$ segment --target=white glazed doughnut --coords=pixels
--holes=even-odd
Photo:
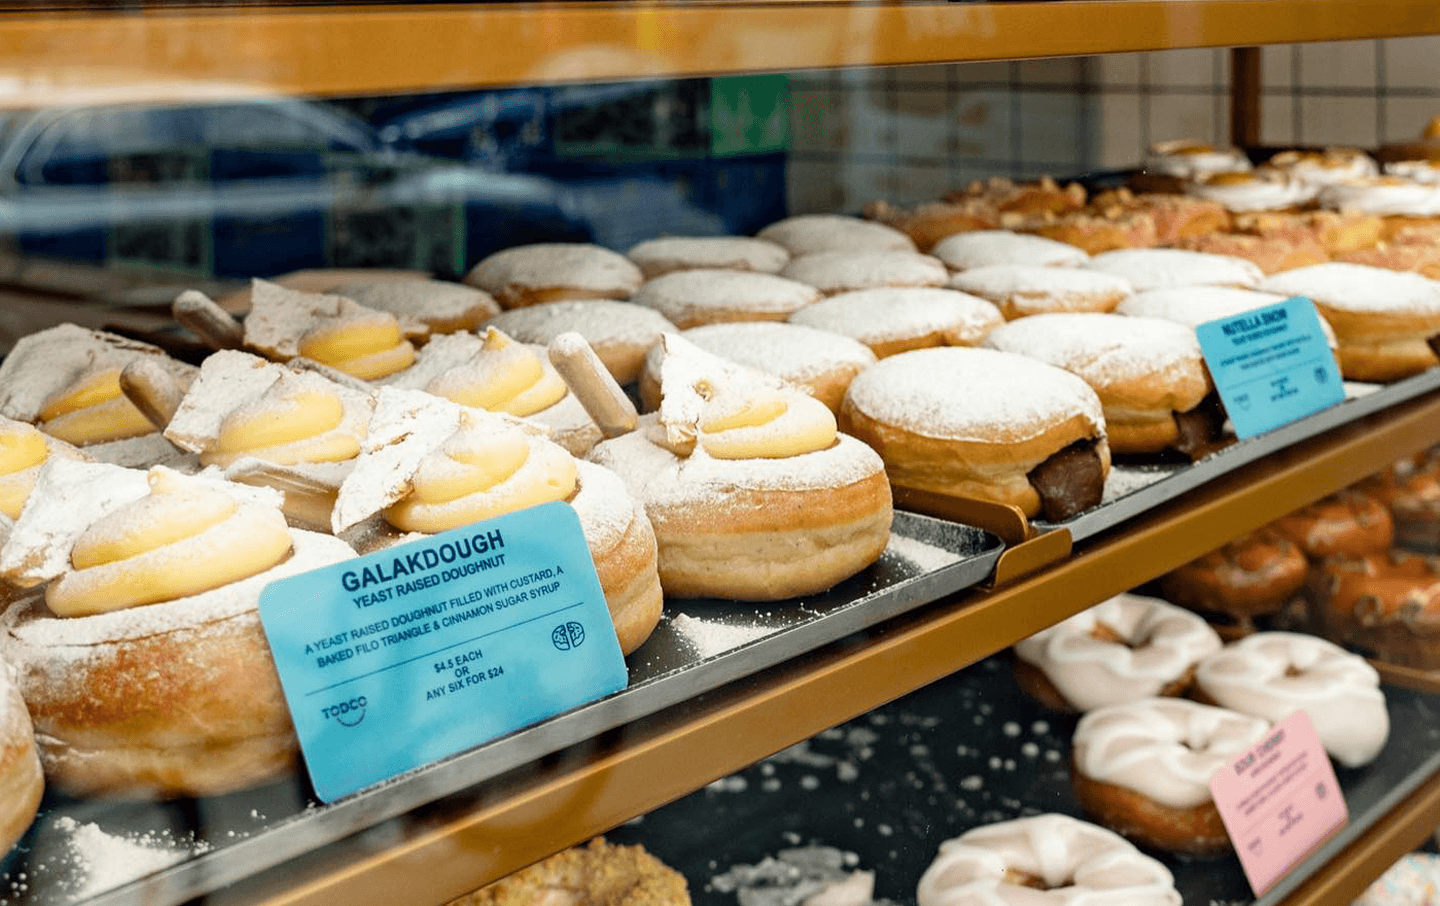
[[[1251,170],[1252,165],[1243,152],[1236,148],[1216,148],[1206,144],[1187,139],[1175,139],[1152,143],[1144,162],[1144,170],[1177,177],[1192,178],[1198,175],[1221,172],[1238,172]]]
[[[1268,166],[1281,170],[1305,182],[1320,185],[1326,185],[1348,180],[1371,178],[1379,172],[1378,164],[1371,156],[1356,148],[1333,147],[1315,151],[1286,150],[1275,155],[1267,162]]]
[[[1320,203],[1329,208],[1344,212],[1360,212],[1385,216],[1405,216],[1428,217],[1440,214],[1440,185],[1420,182],[1393,176],[1386,176],[1369,179],[1357,179],[1340,182],[1328,186],[1321,192]]]
[[[1186,183],[1185,190],[1190,196],[1222,204],[1227,210],[1235,213],[1284,210],[1307,204],[1315,199],[1319,191],[1317,186],[1278,171],[1262,169],[1254,171],[1211,174]]]
[[[1201,695],[1222,706],[1277,722],[1302,708],[1312,721],[1328,753],[1346,767],[1359,767],[1375,760],[1388,738],[1389,719],[1377,672],[1362,658],[1320,638],[1294,633],[1268,632],[1251,635],[1202,660],[1196,667],[1196,684]]]
[[[978,827],[941,844],[938,856],[923,874],[917,889],[918,906],[1148,906],[1178,906],[1182,902],[1169,869],[1110,830],[1064,815],[1047,814]]]
[[[1016,657],[1039,670],[1070,707],[1082,711],[1163,694],[1179,694],[1187,687],[1192,669],[1200,659],[1221,649],[1222,642],[1214,630],[1196,614],[1161,600],[1127,593],[1111,598],[1015,644]]]

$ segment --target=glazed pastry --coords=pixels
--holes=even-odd
[[[632,296],[644,280],[640,270],[624,256],[599,246],[581,243],[540,243],[514,247],[494,253],[481,261],[466,276],[463,282],[488,292],[505,310],[569,299],[624,299]]]
[[[796,256],[822,251],[841,250],[894,250],[915,252],[915,244],[907,235],[885,224],[842,215],[824,214],[807,214],[785,218],[762,229],[756,236],[780,245]]]
[[[647,354],[663,333],[676,331],[676,325],[654,308],[633,303],[608,300],[574,300],[512,310],[501,314],[487,322],[486,326],[493,327],[521,343],[547,345],[563,332],[572,331],[580,333],[600,358],[616,381],[622,385],[633,383],[638,377]]]
[[[1332,558],[1321,565],[1313,582],[1313,607],[1323,634],[1338,643],[1358,649],[1384,662],[1426,670],[1440,669],[1440,566],[1434,558],[1396,551],[1351,558]]]
[[[1323,186],[1345,181],[1372,177],[1378,174],[1379,168],[1374,158],[1356,148],[1332,147],[1316,151],[1289,150],[1280,152],[1267,161],[1268,166],[1286,173],[1302,181]]]
[[[421,344],[431,335],[475,330],[500,311],[499,305],[485,292],[463,284],[427,279],[402,279],[392,277],[380,280],[363,280],[341,284],[329,292],[352,300],[365,307],[395,315],[406,338]]]
[[[1274,530],[1297,545],[1306,556],[1316,561],[1331,557],[1359,557],[1387,552],[1393,540],[1394,526],[1388,509],[1375,498],[1353,489],[1346,489],[1279,519],[1270,525]]]
[[[1209,235],[1179,240],[1173,244],[1177,249],[1244,259],[1256,264],[1265,275],[1326,262],[1330,257],[1317,241],[1307,238],[1294,240],[1278,237],[1267,237],[1236,233],[1214,233]]]
[[[815,287],[823,295],[830,296],[840,293],[882,287],[943,287],[948,277],[947,269],[935,258],[917,253],[894,250],[847,250],[843,249],[809,253],[793,258],[781,272],[781,276]]]
[[[16,668],[21,692],[30,708],[45,774],[59,788],[76,794],[215,795],[268,781],[290,769],[297,753],[290,718],[255,608],[260,594],[271,581],[350,558],[354,551],[336,538],[287,528],[276,492],[157,469],[149,473],[56,458],[43,467],[34,495],[0,554],[0,574],[22,587],[48,583],[43,594],[14,605],[0,616],[0,646]]]
[[[614,845],[596,837],[584,846],[566,850],[451,902],[446,906],[572,906],[691,906],[685,878],[639,846]]]
[[[1072,783],[1087,816],[1147,848],[1196,856],[1214,856],[1232,851],[1231,841],[1210,792],[1209,779],[1264,737],[1271,724],[1265,719],[1182,699],[1152,698],[1091,710],[1080,719],[1073,738]]]
[[[1157,142],[1151,145],[1142,166],[1147,171],[1191,180],[1200,175],[1225,172],[1241,172],[1251,170],[1252,166],[1247,157],[1237,148],[1216,147],[1206,143],[1187,139],[1177,139]]]
[[[1024,690],[1052,710],[1080,712],[1155,696],[1185,695],[1193,679],[1193,667],[1201,658],[1220,649],[1222,643],[1216,632],[1197,615],[1161,600],[1127,593],[1115,596],[1015,644],[1015,676]]]
[[[733,270],[763,273],[778,273],[791,257],[789,251],[779,244],[758,238],[725,236],[721,237],[669,237],[646,240],[632,247],[625,255],[638,266],[646,281],[676,271],[697,269],[714,270]]]
[[[1253,617],[1276,612],[1304,587],[1308,569],[1308,561],[1298,547],[1285,537],[1269,529],[1262,529],[1228,543],[1219,549],[1172,571],[1159,579],[1161,594],[1165,599],[1203,613],[1223,614],[1233,619],[1242,630],[1250,627]]]
[[[996,305],[1007,320],[1043,313],[1068,312],[1110,312],[1134,290],[1126,278],[1082,268],[1062,268],[1025,265],[991,265],[967,270],[952,276],[948,286],[985,299]]]
[[[564,501],[576,510],[623,652],[630,653],[649,635],[660,618],[662,599],[656,569],[656,539],[642,506],[627,493],[618,478],[605,470],[578,460],[544,436],[538,427],[504,415],[463,407],[429,394],[386,387],[377,393],[375,410],[361,456],[340,489],[330,526],[364,553],[389,547],[423,534],[434,534],[547,502]]]
[[[1263,212],[1236,215],[1234,226],[1236,232],[1268,238],[1283,239],[1297,246],[1304,247],[1315,241],[1329,254],[1334,255],[1371,246],[1381,240],[1385,230],[1384,221],[1377,215],[1354,212],[1346,213],[1320,210],[1297,213]]]
[[[946,193],[945,201],[955,203],[973,199],[983,201],[1003,215],[1034,215],[1038,214],[1061,215],[1080,210],[1086,204],[1086,192],[1082,185],[1072,182],[1062,186],[1048,175],[1032,182],[1017,182],[1005,177],[992,177],[983,181],[973,181],[961,192]]]
[[[999,225],[999,211],[990,201],[979,198],[963,198],[956,201],[940,201],[923,203],[912,208],[903,209],[879,200],[864,207],[864,216],[894,228],[909,236],[919,251],[928,252],[939,242],[947,237],[967,231],[993,229]]]
[[[667,596],[707,596],[737,600],[775,600],[822,591],[862,570],[878,558],[888,543],[892,516],[890,491],[880,457],[859,441],[837,433],[831,410],[802,390],[710,355],[675,335],[665,335],[661,375],[662,401],[658,412],[643,418],[638,431],[600,443],[590,456],[619,475],[648,512],[658,538],[660,579]]]
[[[875,355],[862,343],[839,334],[800,325],[769,322],[748,322],[744,323],[706,325],[683,332],[682,337],[708,353],[806,389],[833,412],[838,410],[846,390],[855,376],[876,361]],[[660,372],[665,350],[658,342],[648,353],[639,384],[640,398],[646,412],[660,407]]]
[[[1218,173],[1199,177],[1185,184],[1185,191],[1196,198],[1215,202],[1234,213],[1262,211],[1293,211],[1304,207],[1315,200],[1320,190],[1319,186],[1278,170],[1262,169],[1251,171]]]
[[[650,281],[635,294],[632,302],[656,310],[681,330],[712,323],[742,321],[784,321],[790,314],[818,300],[821,294],[810,285],[779,275],[718,270],[686,270],[665,275]]]
[[[1208,285],[1252,288],[1263,279],[1263,274],[1255,264],[1244,259],[1176,249],[1130,249],[1109,252],[1093,257],[1087,266],[1093,270],[1124,278],[1137,291],[1170,287]]]
[[[35,742],[33,728],[27,708],[11,675],[10,667],[0,658],[0,859],[23,836],[35,817],[43,795],[44,782]]]
[[[879,358],[915,349],[946,345],[975,346],[1004,321],[998,308],[987,300],[955,290],[925,287],[900,287],[863,290],[838,294],[797,311],[789,317],[791,323],[841,334],[865,345]]]
[[[1310,718],[1326,751],[1344,766],[1354,768],[1368,764],[1378,756],[1388,738],[1389,720],[1377,673],[1362,658],[1318,637],[1291,633],[1270,632],[1251,635],[1202,660],[1196,668],[1197,698],[1276,723],[1303,709]]]
[[[882,360],[852,381],[839,417],[842,428],[880,452],[892,483],[926,491],[1016,505],[1028,516],[1059,522],[1099,503],[1110,458],[1100,402],[1091,388],[1077,376],[1027,357],[985,349],[942,347],[905,352]]]
[[[1078,247],[1092,256],[1114,250],[1153,247],[1159,243],[1159,233],[1154,215],[1147,211],[1138,210],[1111,214],[1098,214],[1082,211],[1062,215],[1046,214],[1027,217],[1003,218],[1002,223],[1006,228],[1031,233]]]
[[[243,322],[245,347],[280,363],[303,357],[361,380],[374,380],[400,372],[415,362],[415,346],[405,338],[398,319],[391,313],[370,309],[343,296],[306,293],[292,290],[259,279],[252,282],[252,309]]]
[[[918,906],[992,906],[1004,903],[1112,903],[1127,906],[1180,906],[1181,900],[1170,872],[1162,863],[1146,855],[1113,831],[1061,814],[1044,814],[977,827],[941,844],[938,855],[920,879],[917,891]]]
[[[1145,193],[1137,195],[1125,187],[1096,196],[1091,202],[1090,209],[1107,218],[1116,219],[1128,216],[1141,215],[1148,217],[1155,225],[1155,244],[1170,245],[1185,239],[1207,235],[1230,228],[1231,218],[1225,207],[1218,202],[1180,194],[1158,193]]]
[[[1356,264],[1379,267],[1393,270],[1414,272],[1431,279],[1440,278],[1440,244],[1433,241],[1427,236],[1418,241],[1381,243],[1375,247],[1348,252],[1336,256],[1336,260]]]
[[[959,271],[996,264],[1015,264],[1047,266],[1082,266],[1089,258],[1088,254],[1075,246],[1038,236],[1005,230],[977,230],[948,237],[937,243],[930,253],[952,270]]]
[[[1440,551],[1440,451],[1433,450],[1399,461],[1389,468],[1357,485],[1358,490],[1377,499],[1389,509],[1394,525],[1394,541],[1400,547],[1429,552]]]

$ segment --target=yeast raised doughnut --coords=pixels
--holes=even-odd
[[[390,312],[368,308],[344,296],[296,291],[260,279],[252,282],[251,310],[244,321],[244,346],[280,363],[302,356],[363,380],[373,380],[404,370],[415,361],[415,346],[405,338],[398,318]]]
[[[1065,268],[1028,265],[1000,264],[974,268],[953,275],[947,286],[984,298],[996,305],[1007,320],[1043,313],[1082,311],[1093,312],[1109,312],[1134,291],[1129,281],[1122,277],[1081,268]]]
[[[1390,467],[1360,483],[1356,488],[1376,498],[1389,508],[1394,523],[1396,544],[1402,547],[1425,551],[1440,551],[1440,451],[1432,450],[1398,461]]]
[[[0,658],[0,854],[6,853],[21,837],[34,819],[43,795],[43,775],[35,744],[33,728],[26,706],[4,660]]]
[[[1276,723],[1302,708],[1310,718],[1328,753],[1343,765],[1354,768],[1374,761],[1388,739],[1389,719],[1376,671],[1362,659],[1321,638],[1293,633],[1267,632],[1251,635],[1202,660],[1196,668],[1197,691],[1204,700]]]
[[[1250,161],[1241,150],[1231,147],[1215,147],[1205,143],[1187,139],[1176,139],[1156,142],[1151,145],[1144,160],[1143,169],[1157,173],[1184,178],[1192,178],[1202,174],[1225,172],[1241,172],[1253,169]]]
[[[1336,256],[1336,260],[1357,264],[1368,265],[1394,270],[1415,272],[1432,279],[1440,278],[1440,246],[1427,237],[1418,241],[1383,243],[1374,247],[1347,252]]]
[[[1264,275],[1255,263],[1241,258],[1175,249],[1129,249],[1107,252],[1093,257],[1087,265],[1090,269],[1124,278],[1137,291],[1167,287],[1206,285],[1252,287],[1261,282]]]
[[[1337,642],[1366,652],[1386,662],[1428,670],[1440,668],[1440,565],[1433,558],[1397,551],[1350,558],[1332,558],[1321,565],[1313,581],[1312,607],[1325,636]]]
[[[1047,706],[1064,711],[1089,711],[1099,707],[1160,695],[1182,695],[1189,687],[1196,661],[1222,647],[1220,637],[1197,615],[1158,599],[1122,593],[1015,644],[1016,676],[1022,687]]]
[[[1088,384],[1068,372],[1022,356],[983,349],[940,347],[912,351],[885,358],[853,380],[840,413],[840,425],[880,453],[892,483],[940,493],[974,497],[1020,507],[1027,515],[1062,520],[1099,503],[1110,459],[1101,404]]]
[[[464,284],[428,279],[404,279],[391,276],[380,280],[360,280],[344,283],[331,290],[333,294],[349,298],[366,307],[396,315],[407,338],[423,343],[430,335],[475,330],[500,311],[498,303],[485,292]]]
[[[978,346],[992,330],[1005,322],[1000,310],[989,301],[957,290],[927,287],[896,287],[861,290],[838,294],[797,311],[789,317],[791,323],[841,334],[862,343],[880,358],[915,349],[936,346]]]
[[[826,296],[845,292],[880,287],[938,287],[944,285],[949,274],[942,262],[930,256],[901,250],[840,249],[808,253],[795,257],[780,272],[782,276],[814,287]]]
[[[952,270],[964,270],[994,264],[1019,264],[1049,266],[1079,266],[1090,258],[1085,251],[1069,244],[1038,236],[1006,230],[978,230],[954,235],[937,242],[930,253]]]
[[[1373,496],[1348,488],[1279,519],[1270,525],[1273,529],[1299,546],[1303,553],[1314,560],[1332,557],[1357,557],[1388,552],[1393,540],[1394,526],[1388,509]]]
[[[1159,233],[1155,218],[1149,211],[1137,210],[1097,214],[1086,211],[1073,212],[1060,216],[1048,213],[1034,216],[1002,218],[1002,225],[1007,228],[1032,233],[1075,246],[1092,255],[1119,249],[1145,248],[1155,246],[1159,241]]]
[[[1379,216],[1357,212],[1340,212],[1317,210],[1297,213],[1261,212],[1236,215],[1234,228],[1237,232],[1269,238],[1281,238],[1301,246],[1316,241],[1328,253],[1333,255],[1368,247],[1381,240],[1384,233],[1384,222]]]
[[[656,344],[662,333],[676,330],[676,325],[658,311],[645,305],[609,300],[574,300],[511,310],[489,320],[486,325],[493,327],[521,342],[546,346],[561,333],[574,330],[585,339],[618,383],[625,385],[632,383],[639,377],[646,355]]]
[[[1209,779],[1266,734],[1269,721],[1229,710],[1172,698],[1151,698],[1103,707],[1082,716],[1073,735],[1072,781],[1078,799],[1090,818],[1146,847],[1192,855],[1216,855],[1229,851],[1232,845],[1209,790]]]
[[[1144,854],[1115,832],[1062,814],[1046,814],[977,827],[942,843],[936,858],[923,874],[917,887],[917,906],[1034,906],[1041,903],[1073,903],[1100,902],[1138,906],[1180,906],[1181,900],[1170,871],[1160,862]]]
[[[984,181],[974,180],[962,191],[947,193],[944,199],[950,203],[973,199],[985,201],[1003,215],[1064,214],[1079,210],[1086,203],[1086,192],[1083,186],[1074,182],[1061,185],[1048,175],[1031,182],[1017,182],[1006,177],[992,177]]]
[[[1253,262],[1265,275],[1326,262],[1330,256],[1316,240],[1306,238],[1293,240],[1280,237],[1269,237],[1235,233],[1213,233],[1206,235],[1179,240],[1173,245],[1179,249],[1240,258]]]
[[[1306,557],[1293,542],[1267,527],[1232,541],[1213,552],[1171,571],[1160,579],[1161,593],[1167,600],[1203,612],[1229,615],[1242,627],[1249,626],[1252,617],[1275,612],[1283,607],[1305,584],[1308,568]]]
[[[788,217],[759,230],[757,237],[783,246],[794,256],[829,250],[878,250],[889,249],[915,252],[915,244],[907,235],[885,224],[842,215],[826,214],[808,214]]]
[[[643,241],[629,249],[626,256],[638,266],[647,280],[675,271],[697,269],[715,269],[778,273],[790,259],[790,252],[784,247],[768,240],[748,237],[724,236],[720,237],[665,237]]]
[[[633,302],[656,310],[676,326],[683,329],[712,323],[765,320],[782,321],[795,311],[818,300],[821,294],[813,286],[779,275],[737,271],[698,269],[670,273],[651,280],[634,295]]]
[[[639,287],[644,279],[639,269],[624,256],[599,246],[581,243],[539,243],[514,247],[494,253],[481,261],[465,276],[464,282],[487,292],[505,309],[570,299],[610,298],[623,299],[630,297]]]
[[[1193,329],[1203,323],[1232,316],[1285,301],[1285,295],[1231,287],[1209,286],[1194,286],[1149,290],[1135,294],[1120,303],[1115,310],[1120,314],[1140,317],[1159,318],[1176,322]],[[1333,349],[1337,343],[1334,332],[1322,315],[1319,322],[1329,344]]]
[[[46,774],[56,786],[74,793],[214,795],[267,781],[290,769],[297,753],[289,714],[255,609],[259,594],[269,582],[354,556],[348,545],[328,536],[285,528],[276,493],[162,471],[147,474],[101,465],[52,460],[41,473],[35,499],[22,515],[0,560],[6,578],[22,584],[54,580],[45,595],[62,610],[94,614],[60,618],[36,597],[11,607],[0,618],[0,645],[16,667],[21,691],[29,705]],[[171,586],[166,600],[114,610],[144,574],[163,577]],[[220,561],[244,547],[251,575],[214,588]],[[178,539],[173,515],[184,512],[200,533]],[[239,526],[232,521],[238,513],[250,520]]]
[[[909,236],[919,251],[928,252],[939,242],[947,237],[968,231],[991,229],[998,226],[1000,213],[991,200],[979,198],[964,198],[953,201],[937,201],[922,203],[906,210],[882,201],[871,202],[864,207],[865,216],[898,230]]]
[[[448,906],[613,906],[691,906],[685,878],[639,846],[610,845],[602,838],[595,838],[584,846],[566,850],[451,902]]]
[[[1108,218],[1117,218],[1139,215],[1147,217],[1155,224],[1155,242],[1150,244],[1167,245],[1229,228],[1232,218],[1220,203],[1181,194],[1159,193],[1135,194],[1123,187],[1094,197],[1089,208]]]

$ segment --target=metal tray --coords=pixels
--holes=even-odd
[[[652,637],[628,659],[631,683],[625,690],[326,806],[317,802],[303,774],[269,786],[223,797],[162,803],[70,800],[50,794],[23,844],[0,864],[0,906],[71,903],[168,906],[201,896],[585,740],[837,640],[896,615],[985,580],[1001,554],[1001,541],[975,528],[906,513],[897,513],[890,545],[877,563],[824,594],[759,605],[712,600],[666,600],[666,615]]]
[[[1056,523],[1034,522],[1040,532],[1067,527],[1076,543],[1159,506],[1203,484],[1279,450],[1413,398],[1440,387],[1440,368],[1433,368],[1423,373],[1389,385],[1346,383],[1347,399],[1336,405],[1259,436],[1240,441],[1192,464],[1144,466],[1118,465],[1112,468],[1101,504],[1069,520]]]

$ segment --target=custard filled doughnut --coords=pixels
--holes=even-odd
[[[1204,700],[1276,723],[1303,709],[1311,720],[1326,751],[1342,765],[1353,768],[1368,764],[1378,756],[1388,738],[1389,719],[1377,672],[1364,659],[1315,636],[1280,632],[1254,633],[1202,660],[1196,668],[1197,694]]]
[[[1219,439],[1223,418],[1211,407],[1201,410],[1201,404],[1214,392],[1195,332],[1171,321],[1099,313],[1039,314],[1004,324],[990,333],[984,344],[990,348],[1028,356],[1078,375],[1095,390],[1104,410],[1106,431],[1112,454],[1155,453],[1170,448],[1184,449],[1197,454]]]
[[[1440,669],[1440,566],[1434,558],[1397,551],[1352,558],[1335,558],[1322,563],[1314,580],[1313,607],[1324,635],[1339,643],[1359,649],[1385,662],[1427,670]]]
[[[383,268],[317,268],[297,270],[269,278],[270,282],[291,290],[308,293],[332,293],[341,287],[359,284],[368,284],[391,280],[427,280],[432,276],[429,272]],[[242,288],[216,296],[215,301],[226,311],[235,315],[243,315],[250,310],[253,285],[247,284]]]
[[[1245,259],[1255,264],[1265,275],[1326,262],[1331,258],[1318,242],[1309,238],[1293,240],[1280,237],[1267,237],[1236,233],[1214,233],[1208,235],[1179,240],[1173,245],[1178,249]]]
[[[853,380],[840,413],[841,427],[878,451],[893,484],[1018,506],[1027,516],[1061,521],[1099,503],[1110,460],[1101,405],[1092,388],[1075,375],[1026,357],[984,349],[943,347],[911,351],[884,359]]]
[[[639,267],[646,281],[676,271],[697,269],[746,271],[761,273],[778,273],[790,259],[790,253],[785,247],[765,239],[731,236],[715,237],[665,237],[643,241],[630,249],[625,255]]]
[[[330,526],[366,553],[405,541],[419,534],[432,534],[548,502],[564,501],[576,510],[623,653],[631,653],[649,635],[661,616],[662,594],[657,574],[655,537],[643,507],[628,494],[618,478],[601,468],[579,461],[542,435],[539,427],[501,414],[469,409],[428,394],[386,387],[378,391],[372,425],[357,465],[340,489]]]
[[[1162,596],[1169,601],[1205,613],[1223,614],[1233,619],[1242,628],[1249,628],[1252,617],[1277,612],[1305,585],[1309,563],[1299,548],[1287,538],[1266,527],[1225,544],[1219,549],[1169,572],[1159,580]]]
[[[1254,263],[1241,258],[1175,249],[1130,249],[1107,252],[1093,257],[1087,266],[1096,271],[1123,278],[1137,291],[1169,287],[1208,285],[1250,288],[1261,282],[1264,275]]]
[[[522,343],[546,346],[562,333],[572,330],[582,335],[618,383],[625,385],[632,383],[639,377],[646,355],[656,344],[661,334],[675,331],[677,326],[655,309],[634,303],[606,300],[575,300],[511,310],[489,320],[486,324]]]
[[[1193,667],[1201,658],[1220,649],[1222,643],[1216,632],[1197,615],[1161,600],[1127,593],[1115,596],[1015,644],[1015,675],[1022,688],[1046,706],[1059,711],[1085,711],[1148,697],[1184,695],[1193,679]]]
[[[1028,265],[990,265],[964,271],[951,276],[948,286],[987,300],[996,305],[1007,320],[1043,313],[1066,312],[1110,312],[1134,290],[1125,278],[1080,268],[1065,268]]]
[[[661,370],[662,403],[658,413],[642,418],[640,430],[598,444],[590,457],[618,473],[649,514],[659,543],[660,579],[667,595],[720,597],[735,600],[775,600],[823,591],[875,562],[888,543],[892,516],[890,490],[880,458],[861,442],[836,432],[834,416],[823,404],[800,389],[714,357],[674,335],[666,335]]]
[[[821,294],[812,286],[780,275],[718,270],[687,270],[664,275],[648,282],[633,296],[633,302],[656,310],[676,326],[682,329],[714,323],[741,321],[784,321],[792,313],[818,300]]]
[[[942,287],[948,278],[948,271],[940,261],[928,255],[898,250],[842,250],[809,253],[795,257],[781,271],[782,276],[814,287],[826,296],[852,291],[882,287]]]
[[[47,435],[30,425],[0,416],[0,513],[12,520],[17,519],[37,480],[40,469],[51,456],[60,456],[77,459],[89,459],[82,452],[68,444]]]
[[[275,492],[159,470],[150,473],[56,459],[43,468],[34,497],[0,556],[0,571],[17,585],[50,581],[44,595],[10,607],[0,618],[0,644],[16,668],[21,691],[31,711],[45,774],[58,787],[77,794],[215,795],[268,781],[290,769],[296,754],[292,725],[255,607],[261,592],[271,581],[350,558],[354,551],[333,537],[286,528]]]
[[[1233,214],[1260,211],[1291,211],[1305,206],[1314,201],[1320,191],[1318,186],[1277,170],[1263,168],[1252,171],[1219,173],[1200,177],[1185,184],[1185,191],[1193,197],[1218,203]]]
[[[499,305],[485,292],[464,284],[428,279],[403,279],[392,277],[379,280],[361,280],[342,284],[332,290],[333,294],[348,298],[367,308],[390,313],[396,316],[406,337],[417,342],[423,342],[431,335],[475,330],[500,311]]]
[[[163,461],[180,466],[178,451],[159,434],[155,426],[122,392],[119,375],[126,365],[138,360],[154,362],[181,387],[189,385],[197,369],[169,357],[158,347],[70,324],[61,325],[20,338],[0,366],[0,416],[33,424],[46,434],[85,450],[88,457],[123,465],[147,465]]]
[[[915,252],[915,244],[905,233],[884,224],[843,215],[825,214],[808,214],[788,217],[759,230],[758,238],[773,242],[787,249],[793,257],[820,251],[843,250],[894,250]]]
[[[1378,174],[1380,168],[1374,158],[1357,148],[1331,147],[1316,151],[1285,150],[1267,160],[1267,166],[1279,170],[1305,182],[1323,186],[1345,181],[1372,177]]]
[[[909,350],[937,346],[978,346],[989,333],[1005,322],[999,309],[989,301],[957,290],[925,287],[862,290],[835,295],[798,311],[789,318],[791,323],[841,334],[866,345],[876,357],[882,358]]]
[[[1081,249],[1065,243],[1039,236],[1005,230],[980,230],[950,236],[937,243],[930,253],[952,270],[959,271],[996,264],[1018,264],[1048,266],[1080,266],[1088,260],[1089,255]]]
[[[415,360],[415,346],[405,338],[399,321],[393,313],[367,308],[344,296],[299,292],[259,279],[252,282],[251,310],[244,321],[244,346],[272,360],[282,362],[301,357],[326,365],[361,380],[375,380],[408,368]]]
[[[639,269],[625,256],[596,245],[581,243],[538,243],[509,248],[492,254],[481,261],[465,276],[464,282],[490,294],[504,310],[570,299],[628,299],[640,286],[644,279]]]
[[[1181,699],[1151,698],[1092,710],[1081,718],[1073,735],[1072,785],[1088,817],[1140,844],[1155,849],[1198,856],[1220,855],[1233,847],[1209,789],[1210,778],[1263,737],[1271,725],[1265,719]]]
[[[1259,289],[1288,296],[1304,296],[1313,300],[1322,318],[1332,326],[1338,338],[1338,358],[1342,374],[1349,380],[1385,382],[1413,375],[1440,363],[1427,341],[1440,333],[1440,282],[1419,275],[1356,264],[1334,262],[1278,273],[1266,279]]]
[[[1353,489],[1346,489],[1274,521],[1270,527],[1297,545],[1305,555],[1313,560],[1320,560],[1330,557],[1359,557],[1387,552],[1393,541],[1394,525],[1388,509],[1374,497]]]
[[[1113,831],[1061,814],[1043,814],[974,828],[941,844],[938,855],[919,880],[917,906],[994,906],[998,904],[1058,904],[1111,903],[1121,906],[1180,906],[1181,900],[1170,872],[1162,863],[1146,855]]]
[[[597,836],[584,846],[569,849],[450,902],[447,906],[646,906],[691,906],[685,878],[639,846],[614,845]]]
[[[0,658],[0,860],[23,835],[35,817],[42,798],[44,785],[41,765],[37,752],[32,724],[27,708],[11,675],[10,667]]]
[[[1401,460],[1389,468],[1361,482],[1356,489],[1377,499],[1389,509],[1394,525],[1394,541],[1398,546],[1423,551],[1440,551],[1440,451],[1432,450]]]
[[[685,331],[680,335],[701,349],[727,360],[805,388],[833,412],[838,411],[846,390],[855,376],[876,361],[875,355],[863,344],[840,334],[799,325],[771,322],[748,322],[708,325]],[[643,408],[648,412],[659,408],[661,396],[660,373],[664,353],[663,346],[658,343],[649,351],[639,383],[639,393]]]
[[[882,201],[871,202],[864,207],[864,217],[894,228],[909,236],[919,251],[928,252],[940,241],[950,236],[968,231],[992,229],[999,225],[999,211],[989,200],[976,198],[964,198],[953,201],[938,201],[922,203],[906,210]]]

